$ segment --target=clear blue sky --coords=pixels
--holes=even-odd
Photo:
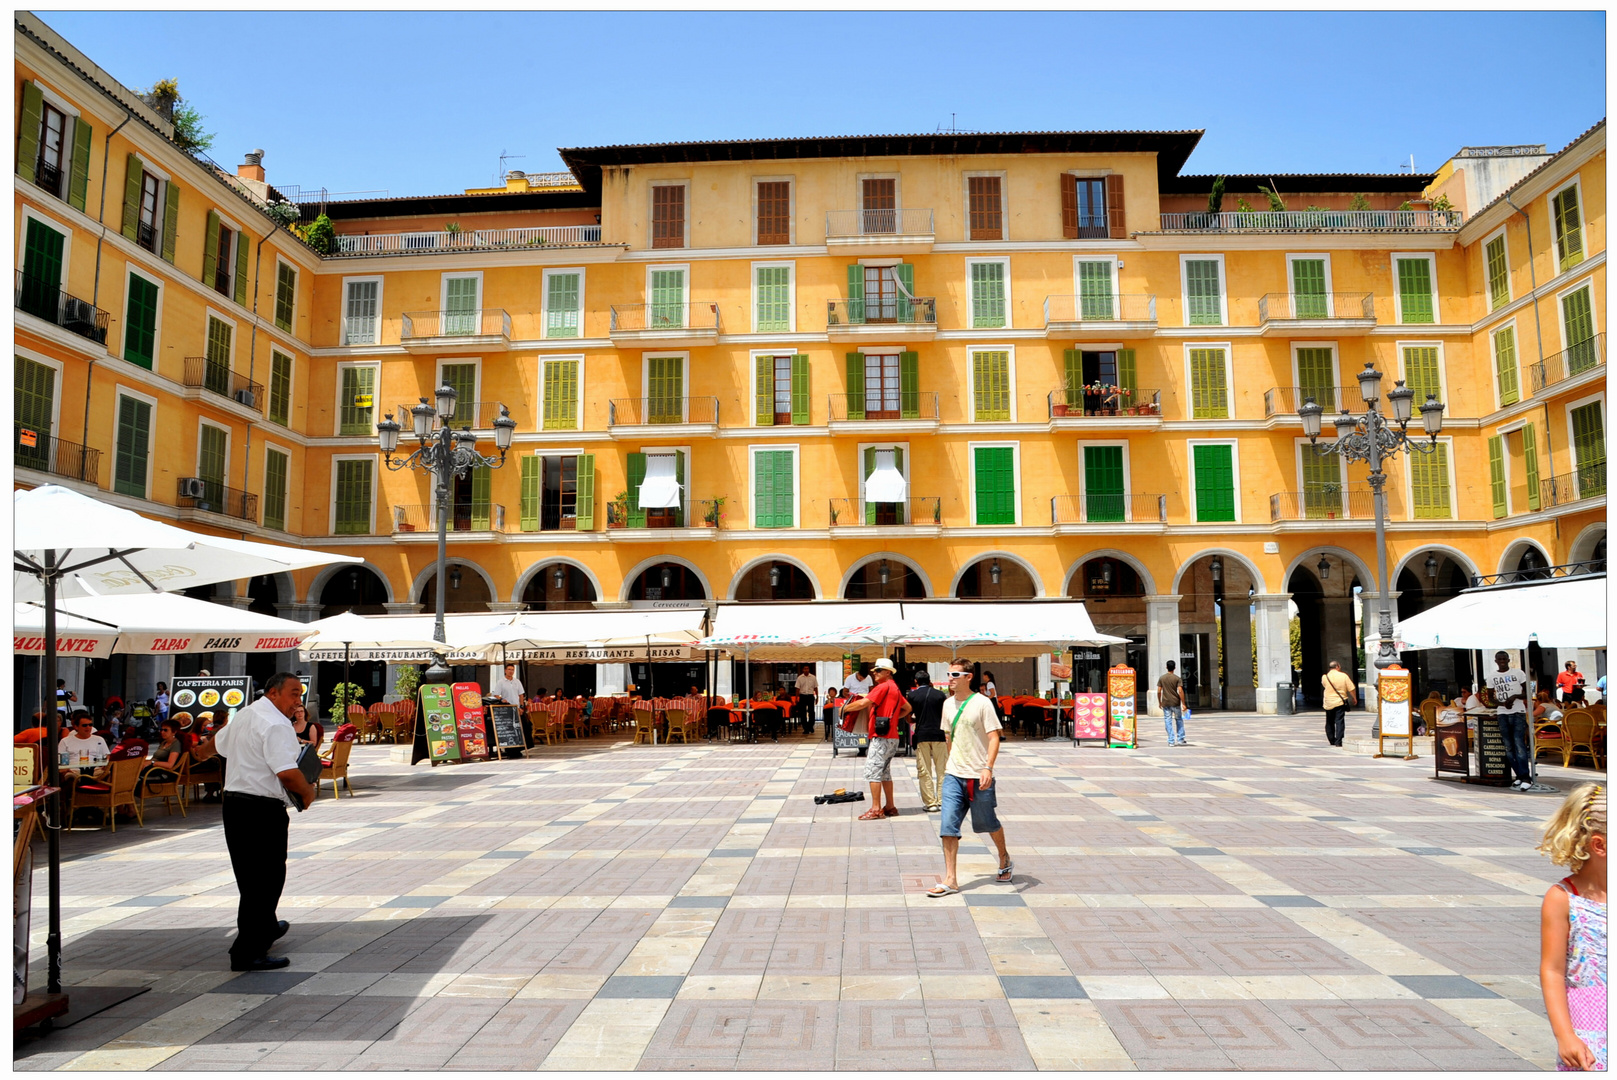
[[[217,136],[211,155],[225,165],[262,146],[271,182],[349,191],[384,188],[394,195],[452,192],[493,182],[502,150],[516,155],[507,168],[558,171],[557,146],[742,138],[934,131],[953,122],[966,130],[1207,129],[1186,172],[1393,172],[1413,154],[1419,171],[1432,171],[1461,146],[1543,141],[1554,151],[1604,115],[1605,13],[1015,13],[350,13],[54,12],[40,16],[124,84],[138,89],[171,75]]]

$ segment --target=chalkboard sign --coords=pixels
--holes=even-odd
[[[1435,778],[1442,778],[1446,773],[1470,781],[1469,733],[1464,718],[1452,709],[1440,715],[1435,725],[1434,744]]]
[[[834,758],[840,750],[859,751],[867,748],[869,742],[866,719],[862,714],[854,722],[853,730],[843,731],[840,719],[835,721],[832,730],[833,754]]]
[[[1477,782],[1502,786],[1510,783],[1512,774],[1498,716],[1483,714],[1477,717]]]
[[[494,704],[487,707],[489,721],[488,726],[493,734],[495,746],[501,749],[523,750],[527,745],[518,707],[514,705],[504,704]]]

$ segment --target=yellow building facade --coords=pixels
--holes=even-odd
[[[1439,451],[1390,464],[1388,542],[1392,587],[1405,616],[1484,576],[1604,558],[1604,123],[1480,206],[1450,210],[1461,163],[1436,176],[1275,176],[1286,210],[1248,211],[1266,177],[1228,177],[1224,213],[1206,213],[1211,178],[1181,172],[1200,132],[937,135],[604,147],[561,151],[573,179],[513,177],[502,191],[322,204],[337,230],[337,250],[321,255],[276,221],[260,155],[231,172],[175,148],[168,123],[31,16],[17,19],[17,484],[61,483],[189,528],[363,555],[367,566],[220,588],[220,598],[304,620],[341,609],[412,611],[432,606],[436,517],[426,476],[386,468],[375,427],[390,412],[409,429],[408,409],[446,382],[458,390],[457,419],[492,453],[492,422],[503,406],[518,425],[505,465],[458,480],[451,502],[450,610],[884,597],[1086,598],[1096,625],[1135,642],[1093,662],[1129,659],[1153,679],[1167,658],[1180,659],[1205,705],[1274,710],[1277,684],[1292,681],[1288,626],[1294,604],[1304,626],[1304,686],[1330,657],[1353,661],[1357,595],[1377,595],[1372,509],[1362,468],[1312,453],[1295,410],[1304,400],[1361,410],[1355,376],[1368,363],[1445,405]],[[1435,687],[1465,677],[1447,656],[1419,672]],[[1218,635],[1232,675],[1217,685]]]

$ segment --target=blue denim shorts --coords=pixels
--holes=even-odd
[[[978,790],[975,799],[967,799],[967,780],[951,774],[945,774],[943,780],[940,837],[961,837],[960,827],[969,810],[972,821],[972,830],[977,833],[993,833],[1001,828],[996,812],[997,779],[992,787]]]

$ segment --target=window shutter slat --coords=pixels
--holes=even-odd
[[[132,242],[138,242],[138,230],[140,211],[140,203],[144,172],[142,160],[136,155],[132,153],[127,155],[126,174],[121,231],[123,236]]]
[[[1529,422],[1521,429],[1525,478],[1526,482],[1528,507],[1530,511],[1538,511],[1541,507],[1539,464],[1535,425]]]
[[[272,352],[270,377],[268,419],[285,427],[289,425],[290,397],[292,370],[292,358],[279,352]]]
[[[542,458],[528,453],[520,459],[520,529],[525,532],[533,532],[539,529],[542,472]]]
[[[578,454],[576,458],[575,531],[593,531],[595,526],[595,493],[597,485],[597,475],[594,454]]]
[[[1226,445],[1199,445],[1194,447],[1193,460],[1198,522],[1234,522],[1233,448]]]
[[[866,446],[863,451],[862,474],[862,480],[867,482],[874,471],[876,458],[876,447]],[[877,504],[868,500],[868,495],[864,505],[865,524],[870,525],[876,524]]]
[[[974,484],[977,503],[977,524],[1015,524],[1014,462],[1012,447],[977,447],[974,454],[975,476]]]
[[[772,426],[774,422],[774,358],[770,356],[760,356],[755,359],[755,424],[759,426]]]
[[[1223,321],[1219,266],[1216,260],[1196,259],[1185,262],[1185,270],[1187,290],[1188,320],[1189,325],[1221,325]]]
[[[1122,448],[1117,446],[1084,447],[1085,489],[1085,508],[1086,520],[1093,521],[1122,522],[1125,518]]]
[[[1404,352],[1404,370],[1406,386],[1415,391],[1414,403],[1417,409],[1429,395],[1441,397],[1437,347],[1405,347]]]
[[[1507,489],[1504,462],[1503,437],[1494,435],[1488,441],[1489,468],[1493,515],[1496,518],[1505,517],[1507,510]]]
[[[972,263],[972,324],[974,328],[1000,328],[1006,326],[1004,263]]]
[[[1087,260],[1079,262],[1080,309],[1079,314],[1081,321],[1109,321],[1118,318],[1112,287],[1112,265],[1110,261]]]
[[[791,391],[792,423],[796,425],[810,423],[810,376],[809,357],[805,354],[795,354],[792,358],[792,387]]]
[[[1140,401],[1135,400],[1135,392],[1138,388],[1136,350],[1128,348],[1118,350],[1116,361],[1117,365],[1118,384],[1123,392],[1124,404],[1140,405]]]
[[[157,286],[132,273],[129,280],[125,342],[123,356],[126,361],[149,370],[153,368],[156,322]]]
[[[1070,404],[1077,400],[1073,395],[1080,391],[1083,384],[1082,367],[1082,352],[1077,349],[1066,349],[1063,354],[1064,366],[1064,387],[1068,394],[1067,402]]]
[[[1414,454],[1409,456],[1409,463],[1413,504],[1413,517],[1417,519],[1443,519],[1451,517],[1447,467],[1447,446],[1440,443],[1432,454]]]
[[[1228,419],[1228,396],[1225,375],[1224,351],[1220,349],[1192,349],[1191,353],[1192,415],[1194,419]]]
[[[1497,309],[1509,301],[1509,282],[1505,235],[1499,235],[1487,244],[1485,251],[1485,259],[1491,308]]]
[[[68,196],[68,201],[71,206],[82,211],[86,208],[89,166],[92,143],[92,126],[81,117],[74,121],[74,142],[70,167],[70,178]]]
[[[119,404],[113,490],[118,493],[138,497],[146,496],[149,428],[151,407],[146,403],[127,397],[119,397]]]
[[[864,268],[858,264],[848,264],[847,271],[848,310],[847,315],[848,322],[854,324],[862,324],[865,320],[864,297]]]
[[[1575,187],[1570,187],[1555,196],[1555,226],[1560,268],[1564,272],[1583,260],[1583,247],[1581,239],[1581,216]]]
[[[1301,448],[1301,474],[1305,516],[1311,519],[1325,519],[1340,513],[1342,502],[1340,459],[1334,455],[1320,454],[1312,444]]]
[[[913,309],[914,305],[910,297],[914,291],[914,264],[902,263],[893,267],[894,277],[902,286],[896,299],[896,318],[901,325],[913,322],[914,316]]]
[[[642,453],[632,453],[627,456],[626,474],[628,499],[627,526],[635,528],[644,528],[646,524],[646,511],[639,506],[638,498],[639,490],[646,473],[646,455]]]
[[[43,92],[32,80],[25,80],[21,86],[21,94],[17,174],[30,183],[36,183],[37,164],[40,136],[43,119]]]
[[[219,250],[219,240],[220,218],[216,211],[210,210],[207,215],[205,231],[201,281],[211,289],[216,278]],[[138,190],[136,196],[137,216],[138,214]]]
[[[238,305],[247,306],[249,285],[248,278],[250,240],[248,234],[241,232],[234,236],[235,252],[235,269],[233,287],[233,298]]]
[[[1122,174],[1113,173],[1104,178],[1109,234],[1112,239],[1127,239],[1124,196],[1124,182]]]
[[[865,359],[862,353],[852,352],[845,355],[847,400],[847,420],[863,420],[865,416]]]
[[[1398,283],[1403,323],[1421,323],[1428,324],[1434,322],[1433,293],[1431,274],[1431,263],[1423,258],[1404,258],[1397,260],[1398,272]]]
[[[1500,406],[1516,403],[1519,399],[1519,379],[1513,327],[1506,327],[1495,333],[1493,342],[1494,346],[1496,375]]]
[[[1596,401],[1572,410],[1571,415],[1572,440],[1576,473],[1577,497],[1588,498],[1605,493],[1605,447],[1602,402]]]
[[[170,263],[174,263],[179,213],[180,192],[178,186],[171,181],[166,184],[166,191],[161,258]]]
[[[919,418],[920,414],[918,368],[918,352],[907,351],[900,354],[900,418],[909,419]]]
[[[1327,318],[1328,306],[1325,284],[1325,260],[1307,259],[1292,260],[1294,318],[1303,319]]]
[[[1059,186],[1061,202],[1061,222],[1063,239],[1078,239],[1078,214],[1077,177],[1065,172],[1059,175]]]
[[[1594,326],[1592,316],[1590,287],[1584,287],[1565,296],[1562,301],[1567,353],[1568,375],[1579,374],[1595,366],[1600,361],[1594,342]]]
[[[1329,348],[1310,348],[1297,348],[1296,352],[1300,399],[1311,398],[1322,406],[1329,415],[1335,408],[1334,352]]]

